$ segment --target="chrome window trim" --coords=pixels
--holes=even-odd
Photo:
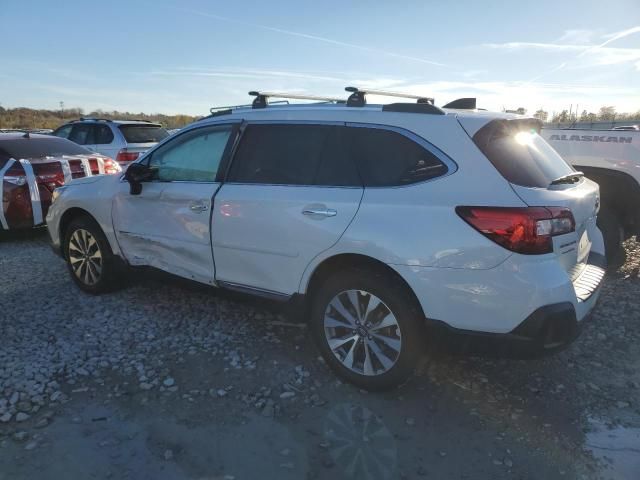
[[[405,188],[430,182],[444,178],[453,174],[458,170],[458,164],[440,149],[422,137],[407,129],[397,126],[371,123],[355,122],[346,122],[344,126],[354,128],[368,128],[392,131],[401,135],[415,142],[437,158],[447,167],[447,172],[437,176],[424,180],[400,185],[378,186],[364,186],[368,189],[397,188]]]
[[[367,128],[385,130],[389,130],[404,136],[416,143],[435,156],[447,167],[447,171],[441,175],[421,181],[400,185],[378,186],[350,186],[287,184],[255,183],[237,182],[229,181],[225,178],[223,183],[231,185],[258,186],[305,187],[328,188],[340,188],[357,189],[370,188],[374,189],[387,188],[405,188],[414,186],[437,180],[446,177],[455,173],[458,169],[457,163],[437,147],[425,139],[405,128],[392,125],[388,125],[372,123],[323,120],[286,120],[266,119],[264,120],[247,120],[243,122],[245,126],[266,124],[297,125],[340,126],[347,128]],[[238,141],[242,142],[242,135]],[[235,160],[232,158],[231,163]]]

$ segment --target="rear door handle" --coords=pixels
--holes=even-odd
[[[332,217],[337,215],[337,211],[335,209],[321,208],[307,208],[302,211],[303,215],[312,216]]]
[[[207,210],[208,208],[207,204],[203,202],[191,202],[189,206],[190,210],[196,212],[203,212]]]

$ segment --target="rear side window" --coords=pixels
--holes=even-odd
[[[113,141],[114,137],[113,133],[110,127],[106,125],[94,125],[95,133],[95,144],[109,144]]]
[[[128,143],[151,143],[158,142],[170,135],[165,129],[158,125],[148,124],[125,124],[119,126],[119,128]]]
[[[46,137],[14,138],[0,141],[1,148],[8,156],[17,160],[21,159],[42,158],[48,156],[79,155],[90,154],[90,151],[67,140],[51,136]]]
[[[478,147],[503,177],[512,184],[527,187],[547,188],[553,180],[571,173],[575,170],[538,134],[539,126],[528,121],[514,121],[494,120],[483,127],[474,135],[473,140]]]
[[[277,125],[249,125],[245,131],[229,172],[229,181],[241,183],[295,185],[361,186],[356,168],[343,145],[340,129],[329,125]]]
[[[355,158],[359,172],[365,186],[379,187],[384,186],[397,186],[421,182],[445,174],[448,170],[447,166],[435,155],[404,135],[393,131],[383,129],[362,127],[348,127],[350,154]]]
[[[77,124],[74,125],[68,138],[73,142],[82,145],[91,145],[95,144],[94,130],[93,125],[85,124]]]

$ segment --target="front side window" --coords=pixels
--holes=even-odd
[[[290,185],[361,186],[355,166],[343,145],[340,128],[330,125],[274,124],[257,124],[247,126],[231,166],[228,181],[233,182],[255,184]]]
[[[199,129],[182,134],[152,153],[149,163],[150,167],[156,171],[155,178],[160,181],[178,181],[215,182],[217,172],[232,131],[232,126],[216,126],[218,127]]]
[[[70,133],[73,126],[74,125],[68,124],[70,125],[65,125],[61,127],[60,127],[53,132],[53,135],[56,136],[63,138],[68,138]]]
[[[378,128],[359,127],[346,128],[351,155],[354,157],[365,186],[379,187],[384,186],[400,186],[424,181],[447,173],[448,168],[438,157],[414,141],[397,132]]]

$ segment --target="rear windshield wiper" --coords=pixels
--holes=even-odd
[[[577,183],[580,179],[585,176],[583,172],[579,171],[575,171],[557,178],[553,180],[550,184],[551,185],[566,184]]]

